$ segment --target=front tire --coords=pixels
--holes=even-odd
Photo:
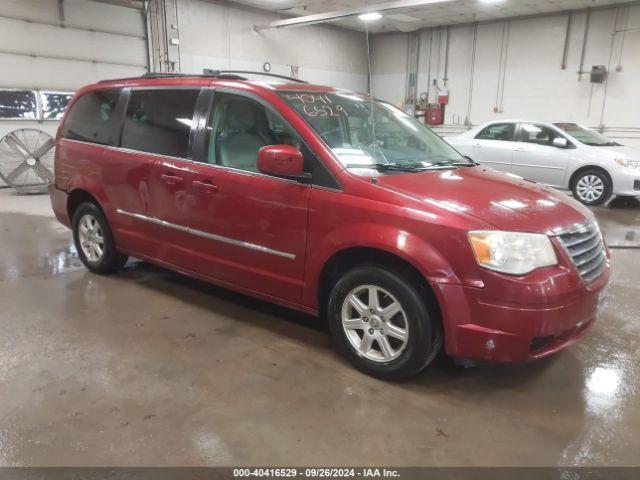
[[[86,202],[80,205],[74,213],[72,226],[75,245],[80,259],[87,268],[94,273],[103,274],[113,273],[123,267],[127,260],[127,256],[117,251],[109,225],[102,211],[94,203]]]
[[[400,380],[415,375],[429,364],[438,353],[442,344],[440,331],[434,317],[429,311],[423,297],[414,286],[401,275],[375,265],[364,265],[350,270],[339,279],[330,295],[328,309],[329,325],[336,348],[358,369],[369,375],[386,380]]]
[[[586,205],[595,206],[604,204],[612,195],[612,183],[608,174],[602,170],[596,169],[591,169],[582,172],[575,178],[572,187],[574,198]]]

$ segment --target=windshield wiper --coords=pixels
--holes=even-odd
[[[597,143],[591,142],[582,142],[589,146],[600,147],[607,147],[616,146],[620,146],[622,145],[616,142]]]
[[[396,171],[415,172],[420,171],[424,169],[423,167],[408,164],[388,163],[375,163],[371,164],[362,165],[358,164],[349,164],[345,166],[348,168],[369,168],[384,172],[385,171]]]
[[[460,166],[474,166],[474,164],[465,162],[450,162],[441,161],[435,162],[429,165],[417,164],[385,163],[381,163],[381,162],[363,165],[359,164],[349,164],[345,166],[348,168],[368,168],[383,172],[388,171],[419,172],[435,169],[450,168],[454,168]]]

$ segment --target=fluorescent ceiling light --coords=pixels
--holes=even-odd
[[[366,22],[370,21],[374,21],[379,19],[382,18],[382,14],[378,12],[368,12],[366,13],[360,14],[358,17],[359,19]]]

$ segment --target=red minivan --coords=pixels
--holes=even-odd
[[[95,273],[115,273],[130,255],[250,295],[326,318],[338,350],[362,371],[381,378],[400,379],[424,369],[442,348],[449,356],[496,361],[522,361],[544,357],[576,341],[594,322],[601,292],[609,279],[609,254],[592,212],[567,196],[534,183],[481,166],[465,158],[418,121],[393,106],[357,93],[295,81],[249,81],[235,73],[213,72],[209,75],[147,75],[140,78],[105,81],[80,89],[71,102],[56,137],[55,182],[49,190],[56,217],[72,230],[79,257]]]

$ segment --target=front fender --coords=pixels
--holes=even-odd
[[[317,309],[320,276],[324,267],[333,256],[339,253],[352,248],[368,248],[380,250],[398,257],[413,265],[429,282],[459,284],[460,281],[447,259],[427,241],[413,233],[395,227],[382,225],[374,223],[361,223],[350,225],[345,225],[330,232],[309,248],[307,263],[306,281],[307,287],[304,293],[304,303]]]

